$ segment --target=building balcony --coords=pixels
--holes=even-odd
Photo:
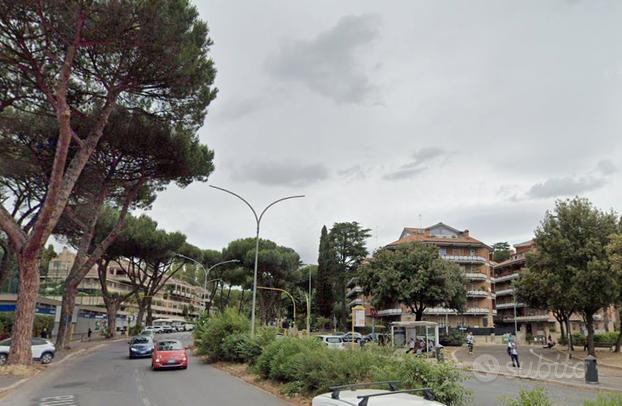
[[[491,297],[492,299],[496,299],[496,292],[491,292]]]
[[[467,280],[486,281],[488,278],[485,274],[477,272],[467,272],[465,273],[465,277]]]
[[[403,313],[401,308],[394,308],[392,309],[386,309],[380,310],[376,313],[378,317],[395,316],[399,316]]]
[[[497,297],[502,296],[510,296],[514,294],[514,289],[512,288],[508,289],[498,290],[495,291]]]
[[[525,304],[523,303],[517,303],[512,302],[508,303],[497,303],[496,306],[497,309],[507,309],[515,307],[525,307]]]
[[[465,312],[464,311],[464,315],[487,315],[490,313],[491,309],[485,308],[467,308]]]
[[[453,314],[457,314],[456,310],[442,307],[433,307],[431,308],[427,308],[424,310],[424,314],[435,315]]]
[[[467,297],[484,298],[488,297],[489,296],[489,292],[482,290],[471,290],[467,291]]]
[[[348,298],[354,295],[355,294],[361,294],[363,291],[362,287],[356,286],[355,287],[347,291],[346,296]]]
[[[493,278],[493,282],[496,283],[513,280],[519,278],[519,274],[517,273],[513,273],[513,274],[497,277]]]
[[[352,307],[351,306],[363,305],[363,300],[359,298],[349,301],[348,306]]]
[[[474,256],[448,255],[442,255],[441,257],[446,260],[453,262],[460,263],[467,263],[474,264],[472,263],[481,264],[487,264],[488,260],[482,257],[478,256]]]

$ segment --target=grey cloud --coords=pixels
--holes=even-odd
[[[601,160],[597,165],[597,171],[598,171],[604,175],[610,175],[616,172],[617,172],[617,168],[613,163],[613,162],[607,159],[603,160]]]
[[[257,109],[260,104],[258,99],[241,99],[234,102],[225,103],[222,109],[216,113],[218,117],[222,117],[225,121],[238,119],[247,115],[251,113]]]
[[[275,162],[260,162],[248,164],[232,171],[232,179],[240,181],[251,181],[265,185],[276,185],[299,186],[309,185],[328,178],[329,172],[325,165],[319,164],[302,164],[283,162],[279,163]]]
[[[336,173],[347,180],[362,180],[367,178],[367,170],[362,167],[362,165],[358,164],[341,170]]]
[[[377,93],[377,89],[361,66],[358,56],[360,51],[364,50],[372,42],[379,37],[379,18],[374,15],[367,15],[355,16],[351,15],[342,17],[334,27],[319,34],[316,38],[309,40],[291,40],[285,43],[276,55],[268,61],[268,68],[277,79],[286,79],[300,82],[312,90],[339,103],[362,103],[370,101],[371,96]]]
[[[383,176],[383,179],[392,181],[408,179],[428,169],[430,163],[446,155],[446,151],[438,147],[424,147],[412,154],[413,160],[400,166],[397,170],[388,173]]]
[[[527,191],[527,197],[539,199],[540,198],[548,198],[562,196],[571,196],[598,189],[606,184],[606,180],[605,179],[588,176],[581,178],[564,177],[562,178],[552,178],[540,183],[534,185]]]

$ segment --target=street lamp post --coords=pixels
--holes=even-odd
[[[194,259],[189,257],[182,254],[176,253],[175,255],[188,260],[198,265],[203,269],[204,273],[204,293],[207,291],[208,277],[210,271],[219,266],[224,264],[231,263],[236,263],[240,262],[240,261],[236,259],[224,261],[219,262],[206,269],[202,264]]]
[[[308,267],[309,271],[308,285],[307,306],[307,321],[306,325],[307,329],[307,335],[310,335],[310,324],[311,308],[312,286],[312,280],[311,270],[312,268],[310,266]]]
[[[261,220],[268,209],[278,203],[286,200],[305,197],[304,195],[294,195],[281,198],[271,203],[258,215],[256,211],[248,201],[239,195],[229,190],[213,185],[208,185],[211,187],[233,195],[243,201],[251,210],[256,220],[256,235],[255,254],[254,263],[253,286],[252,301],[251,324],[251,337],[254,337],[255,333],[255,323],[256,303],[257,283],[258,261],[259,237]]]

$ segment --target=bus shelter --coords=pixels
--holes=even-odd
[[[438,323],[427,321],[400,321],[391,323],[391,332],[392,346],[398,348],[407,347],[409,343],[413,340],[418,343],[425,342],[425,349],[429,352],[439,345],[439,327]]]

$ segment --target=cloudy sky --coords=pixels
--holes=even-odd
[[[516,243],[529,239],[544,213],[557,199],[575,195],[588,196],[600,209],[621,208],[622,135],[622,2],[613,1],[405,1],[264,0],[260,1],[196,0],[202,18],[207,20],[214,43],[212,55],[218,68],[217,85],[220,91],[200,132],[201,140],[216,151],[216,170],[209,183],[235,190],[259,208],[284,195],[307,194],[304,199],[288,201],[273,207],[264,218],[262,236],[296,249],[307,264],[316,262],[320,229],[337,221],[356,221],[372,229],[371,249],[395,240],[405,226],[430,225],[442,221],[457,228],[470,230],[472,235],[490,244],[500,240]],[[239,201],[200,182],[183,190],[171,188],[159,197],[151,214],[165,229],[184,231],[194,245],[218,250],[234,239],[254,235],[254,222],[250,211]]]

